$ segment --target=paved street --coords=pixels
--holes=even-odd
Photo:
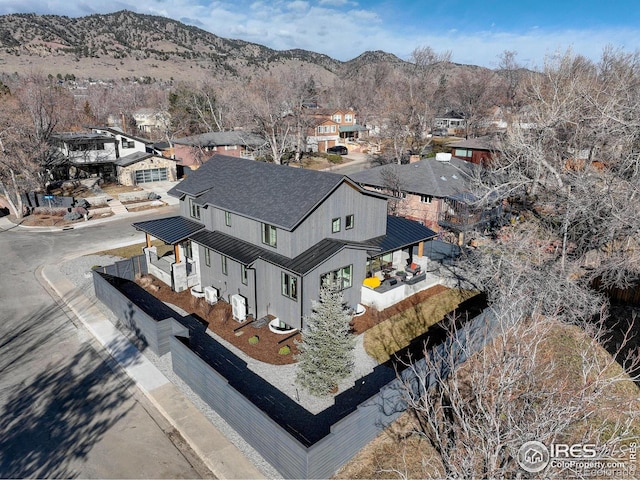
[[[62,307],[55,302],[37,273],[41,264],[61,262],[63,257],[102,249],[114,244],[144,238],[130,226],[131,219],[124,219],[80,229],[47,233],[37,233],[15,228],[6,232],[0,227],[0,248],[3,253],[0,282],[0,478],[44,477],[117,478],[200,478],[211,474],[167,422],[148,402],[126,376],[111,369],[110,358],[93,347],[93,339],[82,326],[75,325]],[[165,209],[162,213],[167,215],[176,210]],[[143,220],[148,216],[138,216],[135,220]],[[158,216],[157,211],[147,217]]]

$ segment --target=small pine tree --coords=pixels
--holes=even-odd
[[[302,341],[296,342],[300,353],[296,357],[299,361],[296,382],[314,395],[323,396],[330,394],[331,390],[336,387],[339,380],[348,376],[352,371],[354,364],[355,337],[350,332],[350,325],[351,317],[344,305],[342,294],[338,289],[331,287],[334,283],[331,278],[320,290],[320,301],[314,303],[313,312],[304,319],[304,326],[302,332]]]

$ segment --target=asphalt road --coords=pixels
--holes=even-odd
[[[200,478],[213,476],[180,437],[122,372],[112,368],[111,360],[93,345],[92,336],[81,326],[74,324],[73,318],[49,293],[38,274],[41,264],[62,262],[65,257],[109,248],[112,244],[144,237],[130,226],[133,218],[124,219],[80,229],[53,233],[38,233],[15,229],[0,232],[0,250],[2,254],[0,273],[0,478],[60,478]],[[144,220],[148,216],[136,216],[135,221]],[[173,213],[165,209],[163,215]]]

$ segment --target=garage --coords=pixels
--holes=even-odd
[[[137,170],[135,172],[135,182],[136,184],[168,180],[168,168],[153,168],[149,169]]]

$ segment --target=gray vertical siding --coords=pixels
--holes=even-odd
[[[300,328],[301,310],[301,305],[303,301],[301,289],[302,287],[302,279],[296,275],[272,264],[259,259],[255,264],[257,293],[258,295],[258,317],[270,314],[276,316],[289,325],[295,328]],[[292,275],[298,279],[298,299],[294,300],[283,295],[281,291],[281,274],[283,271]]]

